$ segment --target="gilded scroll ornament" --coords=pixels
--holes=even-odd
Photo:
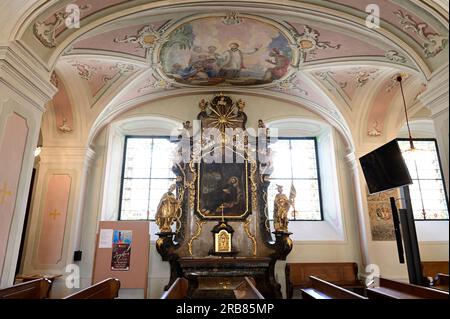
[[[423,50],[427,58],[433,57],[443,50],[447,45],[449,40],[448,35],[443,35],[435,33],[425,32],[429,25],[423,22],[415,22],[411,16],[399,10],[393,13],[396,15],[401,26],[404,31],[409,31],[417,36],[420,41]]]
[[[258,203],[257,198],[258,194],[257,193],[257,165],[255,161],[251,161],[250,169],[251,177],[250,183],[251,187],[252,195],[252,209],[253,211],[257,209],[258,205],[256,204]]]
[[[197,175],[196,170],[194,166],[194,159],[192,159],[189,163],[189,169],[192,175],[192,179],[191,180],[188,184],[189,192],[189,206],[192,211],[195,207],[196,186]]]
[[[270,232],[270,225],[268,213],[267,193],[266,191],[265,191],[263,191],[263,197],[265,210],[264,208],[264,214],[265,220],[264,225],[267,231]]]
[[[243,227],[245,232],[248,237],[252,242],[253,252],[253,256],[256,256],[257,252],[257,243],[254,235],[251,233],[250,229],[249,225],[250,226],[251,219],[249,218],[244,222]]]
[[[207,221],[197,219],[196,223],[197,227],[195,233],[191,238],[188,243],[188,250],[190,255],[191,255],[192,257],[193,253],[192,247],[193,241],[198,239],[202,231],[203,226],[206,222]]]

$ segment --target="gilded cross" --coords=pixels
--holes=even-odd
[[[4,204],[6,201],[7,197],[11,196],[12,194],[10,190],[9,191],[6,182],[5,183],[4,181],[3,186],[0,190],[0,204]]]
[[[53,220],[57,219],[55,218],[61,215],[61,213],[56,209],[55,209],[49,213],[49,215]]]

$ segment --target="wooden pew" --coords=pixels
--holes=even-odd
[[[285,271],[286,275],[286,282],[287,298],[292,298],[294,289],[299,288],[307,288],[311,286],[310,276],[317,277],[330,282],[341,287],[363,291],[364,287],[362,283],[358,278],[358,267],[356,263],[352,262],[344,262],[340,263],[287,263]]]
[[[110,278],[79,291],[62,299],[114,299],[118,297],[118,292],[120,288],[120,282],[118,279]]]
[[[46,278],[40,278],[42,279],[37,279],[18,284],[11,287],[6,288],[0,290],[0,299],[48,299],[52,283],[53,282]]]
[[[245,277],[244,276],[244,280],[233,290],[236,299],[265,299],[257,289],[255,286],[255,282],[253,278]]]
[[[449,272],[449,262],[447,261],[427,261],[425,262],[421,262],[423,277],[428,277],[435,278],[438,273],[447,274],[448,276]]]
[[[449,269],[449,261],[428,261],[421,263],[423,276],[427,278],[427,280],[430,284],[430,287],[446,291],[449,291],[448,279]]]
[[[188,281],[186,278],[180,277],[175,280],[175,281],[169,289],[165,292],[163,294],[160,299],[185,299],[187,296],[188,285]]]
[[[316,277],[311,276],[309,277],[311,285],[309,288],[302,288],[301,290],[302,298],[307,300],[316,299],[367,299],[367,298],[348,290],[326,281]]]
[[[430,287],[449,292],[449,275],[447,274],[438,273],[435,277],[433,281],[433,286]]]
[[[383,278],[379,278],[379,287],[371,287],[366,289],[367,296],[371,299],[448,299],[449,297],[448,292],[445,292],[434,289],[391,280]]]

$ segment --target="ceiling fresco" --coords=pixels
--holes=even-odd
[[[398,88],[391,77],[400,72],[407,73],[418,87],[407,91],[409,101],[418,101],[417,96],[427,88],[420,83],[426,83],[431,73],[440,67],[448,58],[448,25],[425,4],[399,0],[378,0],[288,1],[291,5],[289,10],[275,1],[262,0],[256,5],[250,2],[207,2],[215,9],[206,11],[201,0],[184,3],[174,1],[164,6],[159,1],[123,0],[94,1],[90,0],[57,1],[34,16],[23,35],[28,48],[33,48],[50,69],[65,70],[57,74],[67,83],[78,81],[77,91],[67,84],[64,90],[71,96],[86,94],[91,116],[107,117],[108,110],[118,110],[142,103],[155,95],[176,94],[177,90],[219,91],[223,90],[260,93],[296,101],[310,105],[348,128],[364,123],[367,139],[382,138],[386,131],[384,114],[394,109],[393,104],[398,95]],[[365,22],[367,5],[375,3],[380,7],[380,28],[368,28]],[[76,4],[80,10],[80,29],[68,29],[64,22],[68,17],[67,4]],[[67,126],[74,126],[74,119],[57,112],[59,126],[65,117]],[[58,105],[68,96],[66,92],[57,95]]]
[[[271,83],[288,75],[292,64],[296,63],[296,56],[292,48],[292,44],[284,32],[268,23],[248,17],[206,17],[183,23],[170,32],[160,49],[159,60],[162,65],[162,70],[167,77],[179,83],[190,85],[218,85],[222,86],[237,85],[245,86]]]

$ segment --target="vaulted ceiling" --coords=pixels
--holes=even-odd
[[[359,136],[352,136],[355,141],[386,139],[386,130],[402,126],[401,106],[398,83],[395,79],[400,72],[404,78],[408,105],[412,113],[425,114],[418,97],[426,88],[427,81],[433,72],[448,63],[448,11],[434,1],[379,0],[291,1],[166,1],[116,0],[24,1],[28,10],[21,9],[22,15],[9,38],[19,43],[41,60],[52,76],[52,81],[59,91],[50,105],[54,137],[70,138],[78,130],[87,130],[91,135],[118,114],[162,94],[168,95],[193,92],[226,91],[249,92],[298,102],[333,120],[345,133],[358,132]],[[220,60],[228,49],[231,42],[237,42],[242,52],[244,64],[239,79],[220,70]],[[69,28],[64,20],[71,18],[71,4],[76,4],[80,10],[80,28]],[[367,11],[380,9],[379,25]],[[203,63],[200,73],[198,61]],[[378,7],[370,7],[374,2]]]

